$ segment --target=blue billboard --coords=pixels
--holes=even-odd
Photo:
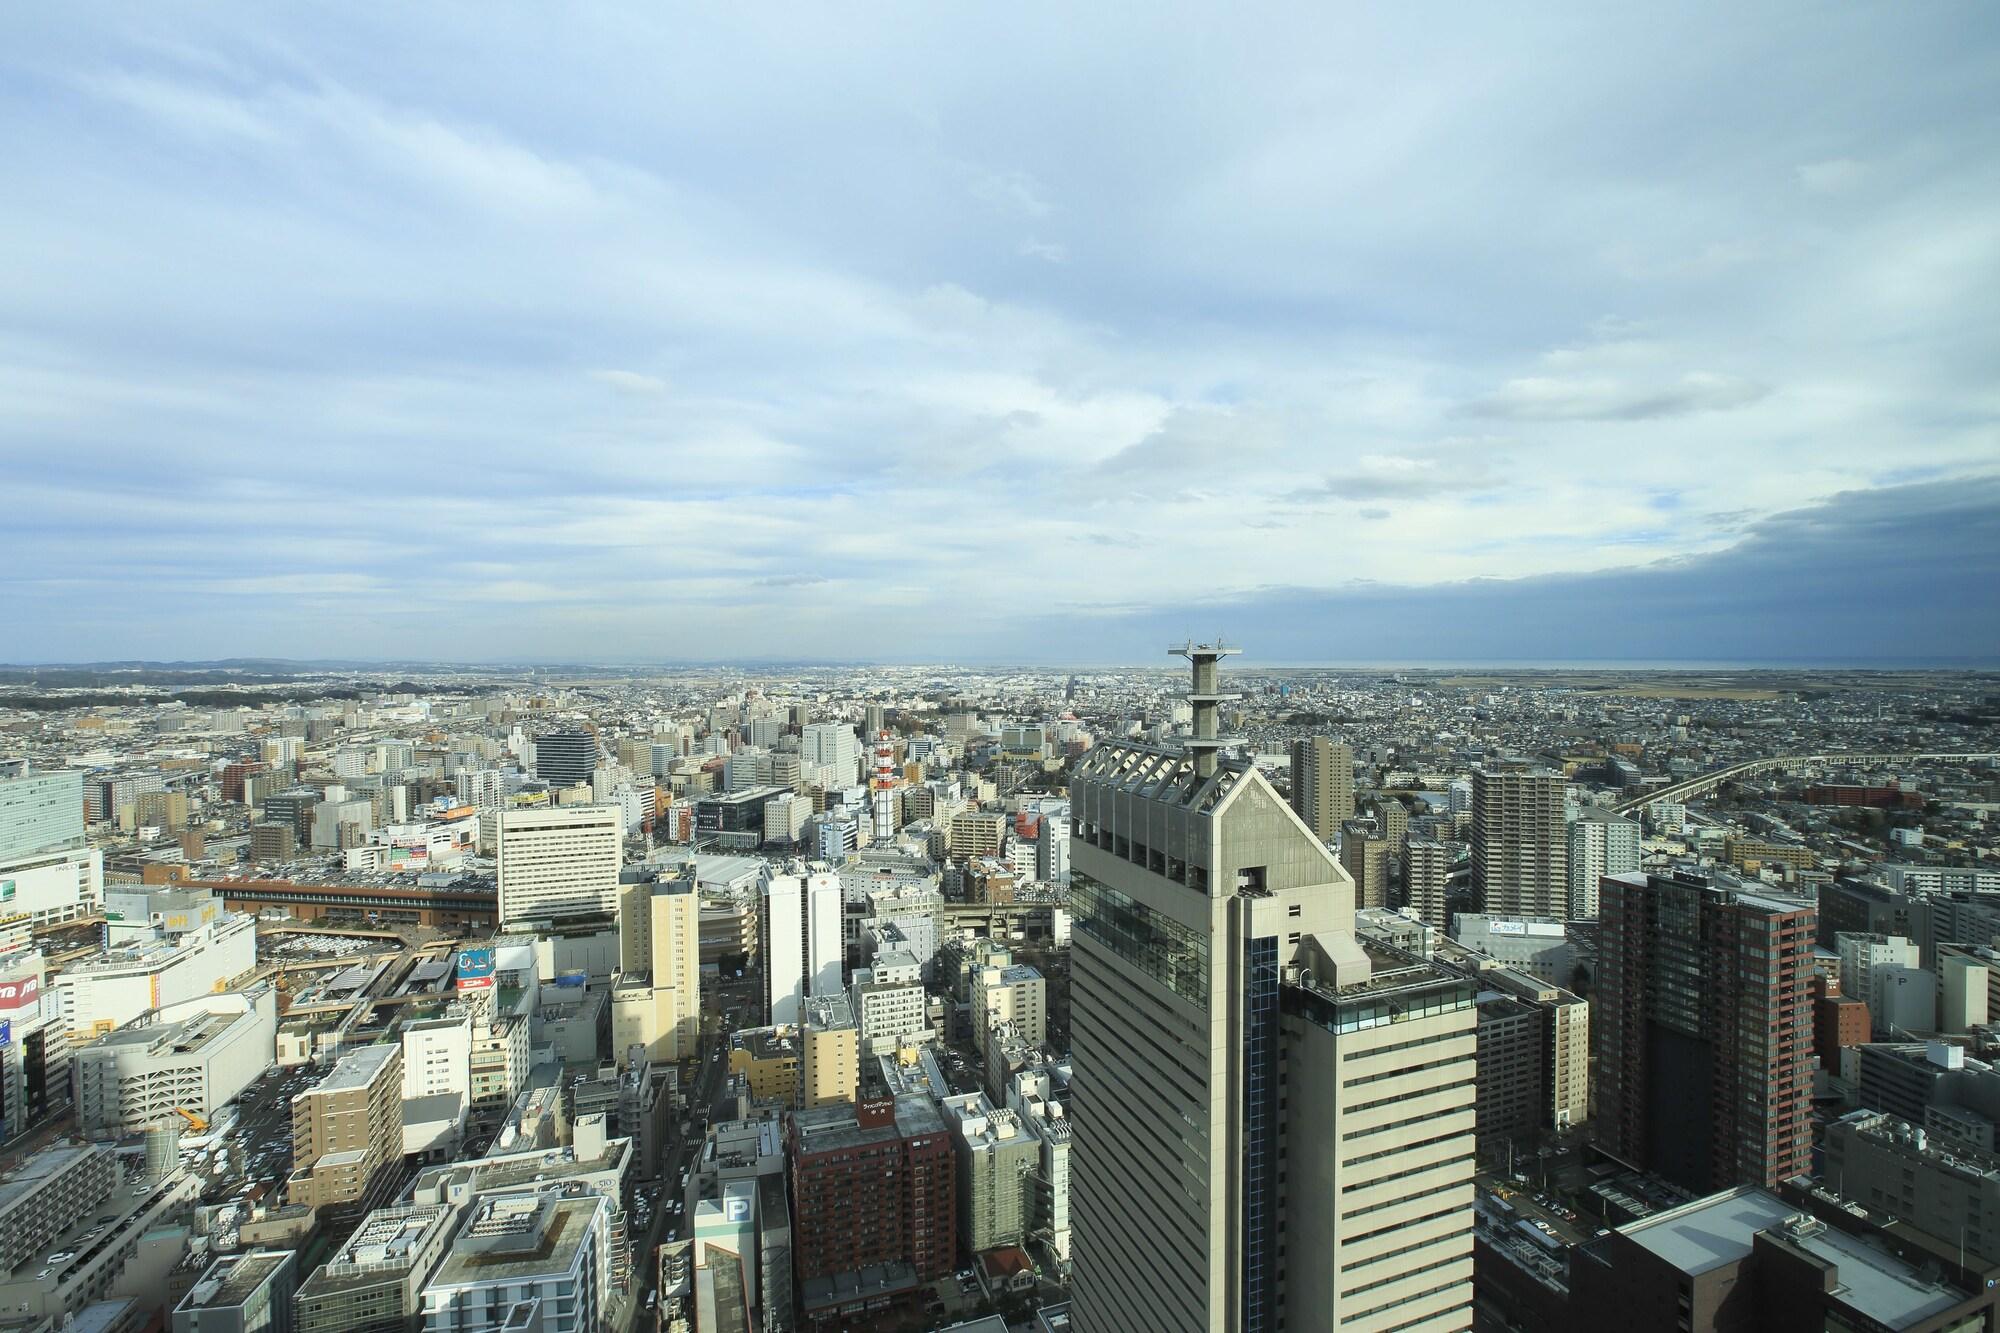
[[[489,947],[459,949],[457,956],[456,972],[457,978],[456,986],[459,991],[465,991],[491,988],[494,984],[494,975],[496,968],[495,951]]]

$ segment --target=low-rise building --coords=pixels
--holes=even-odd
[[[173,1309],[172,1333],[292,1333],[296,1270],[295,1254],[283,1251],[252,1251],[217,1259]]]
[[[606,1325],[615,1294],[610,1273],[610,1205],[600,1194],[559,1189],[481,1196],[470,1206],[465,1221],[420,1295],[425,1333],[488,1333],[492,1330],[520,1330],[524,1333],[594,1330]]]

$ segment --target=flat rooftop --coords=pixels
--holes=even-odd
[[[197,1282],[177,1308],[185,1310],[238,1307],[285,1264],[292,1258],[288,1252],[259,1252],[219,1259]]]
[[[1933,1317],[1969,1299],[1971,1294],[1938,1281],[1922,1279],[1910,1266],[1870,1240],[1837,1230],[1761,1189],[1741,1188],[1679,1206],[1618,1229],[1620,1234],[1682,1272],[1693,1276],[1743,1259],[1751,1253],[1757,1233],[1767,1231],[1837,1269],[1835,1296],[1869,1317],[1891,1327],[1902,1327]]]
[[[400,1044],[383,1043],[367,1047],[342,1058],[335,1066],[310,1092],[341,1092],[365,1087],[374,1079],[389,1060],[400,1053]]]

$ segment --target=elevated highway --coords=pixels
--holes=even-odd
[[[1711,793],[1726,783],[1781,770],[1788,771],[1812,767],[1873,767],[1921,762],[1936,763],[1972,763],[2000,759],[2000,752],[1902,752],[1893,753],[1816,754],[1769,757],[1740,763],[1649,791],[1643,795],[1614,806],[1615,812],[1621,814],[1637,812],[1659,801],[1684,801]]]

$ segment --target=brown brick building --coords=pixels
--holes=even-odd
[[[1601,881],[1599,961],[1592,1027],[1598,1082],[1594,1126],[1598,1146],[1617,1159],[1658,1173],[1697,1194],[1743,1185],[1768,1187],[1810,1169],[1814,1027],[1810,987],[1817,908],[1810,901],[1684,874],[1607,876]]]
[[[869,1320],[917,1300],[920,1286],[952,1272],[956,1239],[956,1173],[950,1134],[934,1101],[922,1093],[800,1111],[791,1118],[789,1132],[794,1217],[793,1264],[806,1328],[866,1327]]]

